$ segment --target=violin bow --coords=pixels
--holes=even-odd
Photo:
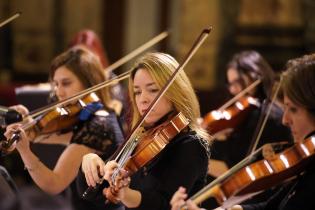
[[[179,72],[185,67],[192,57],[196,52],[208,36],[212,29],[212,27],[203,30],[194,43],[192,47],[188,53],[187,54],[183,62],[176,69],[172,74],[166,83],[152,102],[146,111],[141,118],[134,127],[131,133],[127,139],[129,140],[127,140],[122,148],[118,150],[120,152],[114,154],[114,156],[116,156],[114,160],[119,163],[118,167],[114,172],[111,178],[113,183],[115,183],[115,179],[119,172],[119,171],[123,166],[125,162],[131,154],[133,149],[136,147],[138,140],[137,136],[138,132],[137,132],[142,125],[145,120],[152,110],[156,105],[160,99],[165,93],[174,81]],[[123,160],[116,161],[118,160],[121,155]]]
[[[17,12],[17,13],[7,19],[0,23],[0,28],[12,21],[17,18],[21,15],[21,12]]]
[[[264,129],[271,112],[272,106],[275,102],[275,101],[280,89],[282,81],[282,79],[280,79],[280,81],[277,85],[276,89],[274,92],[272,96],[272,99],[270,103],[267,103],[267,109],[266,113],[263,118],[261,122],[261,120],[259,120],[258,127],[260,127],[257,134],[256,130],[255,133],[253,140],[254,139],[256,140],[252,141],[252,142],[248,151],[248,155],[253,153],[256,149],[260,139],[262,135],[262,133]]]
[[[132,71],[128,71],[116,77],[111,80],[105,81],[92,87],[88,88],[85,90],[71,97],[61,101],[57,102],[51,104],[36,110],[32,111],[29,116],[34,117],[35,117],[44,113],[59,106],[65,105],[66,104],[72,101],[80,98],[85,95],[103,88],[107,86],[116,84],[117,82],[125,79],[129,77],[129,73]],[[116,69],[130,60],[141,53],[154,45],[168,36],[168,32],[164,31],[136,49],[117,61],[111,65],[104,69],[105,72],[112,71]]]
[[[253,82],[253,83],[248,86],[243,90],[236,95],[221,106],[218,110],[224,110],[233,104],[239,99],[254,88],[259,85],[262,81],[259,79],[257,79],[257,80]]]
[[[162,40],[168,36],[168,32],[166,31],[164,31],[139,47],[130,53],[118,60],[114,63],[104,69],[105,72],[111,72],[127,62],[138,55],[154,45]]]

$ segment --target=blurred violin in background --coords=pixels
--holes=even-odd
[[[205,115],[201,123],[201,126],[209,132],[210,134],[215,135],[219,132],[227,130],[233,130],[237,127],[241,125],[242,123],[246,118],[247,114],[251,112],[254,109],[260,106],[260,102],[256,99],[250,96],[243,96],[230,106],[222,106],[220,109],[211,111]]]

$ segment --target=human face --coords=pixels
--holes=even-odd
[[[134,77],[133,84],[133,88],[136,105],[139,112],[141,116],[144,114],[149,107],[152,102],[158,94],[160,89],[157,86],[155,82],[150,75],[147,70],[142,68],[142,69],[137,70]],[[167,99],[163,96],[145,120],[145,123],[150,126],[156,122],[165,115],[172,110],[172,103]]]
[[[236,95],[241,92],[244,88],[241,81],[243,80],[244,81],[244,85],[247,86],[251,83],[251,81],[249,77],[245,75],[240,75],[238,71],[237,70],[233,68],[229,68],[227,71],[227,78],[228,82],[229,90],[232,95]],[[250,91],[249,90],[249,94],[251,94],[251,96],[254,92],[254,90]]]
[[[64,66],[60,66],[55,72],[53,79],[54,86],[56,95],[59,100],[63,100],[72,96],[85,89],[82,83],[76,75],[67,68]]]
[[[315,119],[312,118],[311,115],[305,108],[294,103],[286,96],[284,96],[284,112],[282,120],[282,123],[290,128],[293,137],[296,142],[299,141],[303,141],[305,137],[313,131],[315,130]]]

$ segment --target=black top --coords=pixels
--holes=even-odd
[[[189,195],[192,195],[202,188],[205,184],[205,179],[207,172],[208,161],[207,144],[204,144],[202,139],[198,138],[194,131],[187,132],[182,132],[175,137],[158,156],[157,158],[137,172],[131,177],[131,181],[130,188],[140,191],[142,196],[141,202],[139,207],[134,209],[141,210],[149,209],[152,210],[164,210],[171,209],[169,203],[172,196],[179,187],[182,186],[186,188]]]
[[[244,210],[287,210],[295,210],[299,209],[304,210],[313,210],[315,207],[315,202],[314,198],[315,190],[315,172],[314,157],[310,163],[307,169],[302,173],[294,180],[288,184],[284,186],[275,194],[271,198],[266,201],[257,204],[243,205],[242,206]],[[313,131],[308,137],[315,134]]]
[[[224,141],[214,141],[212,148],[212,159],[223,160],[227,165],[230,168],[239,162],[246,157],[253,137],[256,126],[259,120],[262,108],[258,108],[250,112],[244,121],[244,123],[233,131],[231,135]],[[284,141],[292,142],[292,138],[290,132],[288,128],[281,124],[282,113],[280,109],[276,106],[274,106],[271,113],[270,117],[268,119],[259,142],[256,149],[267,143],[277,142]]]
[[[144,167],[131,176],[130,188],[136,190],[140,191],[142,197],[140,207],[132,209],[139,210],[164,210],[171,209],[169,203],[172,196],[179,187],[182,186],[186,188],[189,195],[192,195],[202,188],[205,184],[205,178],[207,173],[208,159],[208,145],[204,140],[199,138],[194,131],[182,131],[166,146],[160,154]],[[94,204],[104,203],[104,196],[102,194],[102,190],[98,190],[98,194],[89,197],[89,200],[94,200]]]
[[[103,154],[106,159],[113,154],[113,153],[122,142],[124,139],[122,131],[116,115],[114,112],[103,112],[98,111],[94,115],[93,114],[89,120],[81,122],[75,126],[73,131],[74,133],[71,142],[72,143],[82,144],[89,147],[97,150]],[[81,194],[78,188],[77,184],[78,180],[71,183],[72,198],[72,202],[75,210],[83,210],[90,209],[88,210],[104,209],[104,204],[97,206],[93,203],[82,199]],[[84,182],[86,181],[81,179],[80,182]],[[85,186],[84,183],[81,184]]]

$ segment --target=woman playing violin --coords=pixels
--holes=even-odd
[[[266,112],[266,105],[262,102],[266,99],[271,99],[272,87],[275,79],[275,75],[272,69],[265,59],[256,51],[242,51],[241,53],[235,54],[227,66],[227,71],[226,73],[229,91],[233,96],[236,95],[258,79],[262,81],[260,84],[248,92],[247,95],[257,99],[261,105],[249,112],[247,114],[243,120],[234,129],[231,133],[225,135],[224,140],[218,141],[214,141],[213,147],[215,148],[212,153],[211,160],[209,166],[209,172],[213,177],[217,177],[223,173],[243,159],[249,151],[254,132],[258,123],[260,116]],[[271,111],[270,117],[269,117],[257,147],[259,147],[266,143],[270,143],[272,140],[283,139],[290,140],[291,138],[289,130],[285,126],[281,125],[281,118],[282,112],[278,106],[273,105]]]
[[[72,127],[46,135],[41,135],[34,138],[30,132],[23,130],[21,124],[13,124],[8,126],[5,135],[9,139],[14,131],[20,131],[20,138],[15,146],[21,157],[24,163],[26,168],[34,181],[42,190],[50,194],[57,194],[61,192],[71,185],[72,190],[75,190],[74,180],[79,170],[82,158],[86,153],[95,152],[109,156],[115,150],[117,146],[123,140],[123,135],[115,113],[112,109],[110,96],[107,87],[96,93],[100,100],[95,103],[87,104],[86,109],[81,110],[78,117],[77,123]],[[53,86],[53,90],[55,95],[58,100],[62,100],[70,97],[94,85],[101,83],[106,79],[99,59],[92,53],[83,47],[74,47],[56,57],[53,61],[51,65],[49,78]],[[30,148],[30,142],[66,144],[67,146],[60,156],[53,170],[51,170],[43,164]],[[84,205],[77,196],[72,198],[75,209],[84,209]],[[29,111],[21,105],[16,108],[25,114]],[[93,209],[93,205],[89,204],[87,209]],[[72,195],[78,195],[74,191]]]
[[[196,120],[200,114],[198,101],[190,82],[185,73],[181,71],[165,94],[153,109],[144,122],[144,127],[147,132],[165,122],[175,115],[180,112],[189,120],[189,126],[174,137],[170,142],[153,161],[141,168],[130,177],[122,176],[116,179],[116,186],[120,187],[114,195],[116,201],[120,201],[127,209],[138,209],[163,210],[170,209],[169,201],[172,195],[180,185],[184,185],[187,189],[187,193],[191,194],[195,192],[205,184],[205,177],[207,172],[208,158],[209,137],[207,133],[197,124]],[[130,78],[129,89],[129,93],[133,109],[132,126],[135,126],[137,122],[146,111],[172,73],[177,68],[178,64],[174,58],[169,55],[161,53],[148,53],[137,62],[134,67]],[[84,156],[82,166],[88,185],[94,186],[99,180],[97,166],[100,170],[99,173],[113,186],[110,178],[118,164],[114,161],[110,161],[105,165],[97,155],[89,154]],[[121,175],[126,175],[127,171],[121,170]],[[105,196],[108,189],[104,189],[103,193]]]
[[[73,38],[70,42],[69,46],[72,47],[79,45],[82,45],[98,56],[101,62],[103,68],[106,69],[109,65],[107,54],[99,37],[93,30],[88,29],[84,29],[84,30],[79,31]],[[114,107],[117,113],[120,113],[125,106],[127,105],[128,101],[126,97],[127,94],[121,83],[117,83],[117,84],[111,86],[109,89],[113,102],[115,102],[115,107]],[[105,73],[107,78],[111,79],[117,76],[112,72],[114,71],[106,71]],[[122,118],[121,123],[124,123],[124,120]]]
[[[285,125],[289,127],[292,133],[295,142],[300,142],[309,137],[315,134],[315,54],[307,55],[297,59],[292,60],[288,62],[287,71],[282,74],[281,91],[283,96],[284,110],[282,121]],[[287,210],[304,209],[302,210],[314,209],[315,203],[314,199],[315,189],[315,180],[314,182],[315,173],[314,160],[312,160],[303,173],[297,174],[297,178],[283,186],[280,190],[267,200],[258,204],[238,205],[232,207],[232,210],[249,210],[268,209]],[[181,188],[174,195],[171,202],[174,210],[179,208],[186,201],[184,201],[187,197],[185,189]],[[187,202],[187,205],[190,210],[198,210],[199,208],[193,202]]]

